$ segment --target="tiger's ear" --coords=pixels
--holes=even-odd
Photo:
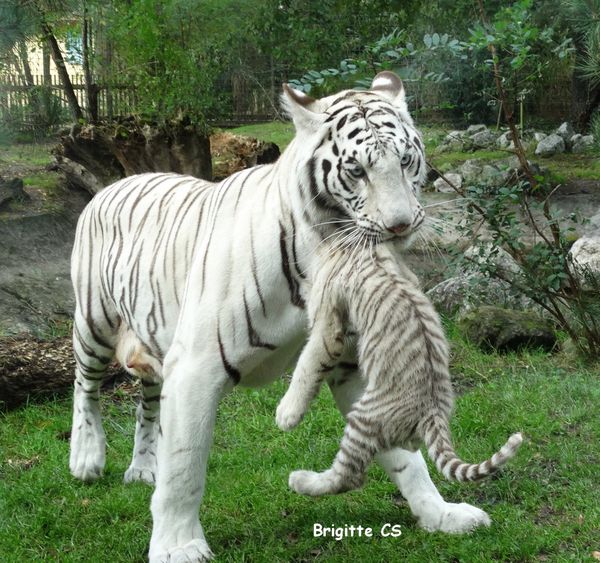
[[[315,131],[323,123],[325,116],[321,111],[319,100],[315,99],[301,91],[292,88],[284,82],[283,87],[283,92],[281,99],[283,108],[292,119],[297,130]]]
[[[370,88],[370,91],[374,92],[386,99],[399,109],[402,114],[408,116],[408,110],[406,102],[405,90],[401,79],[394,73],[390,71],[384,71],[377,74],[374,78]]]

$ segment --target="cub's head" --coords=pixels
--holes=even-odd
[[[284,85],[284,105],[294,121],[297,133],[295,141],[296,148],[303,157],[307,169],[305,190],[306,208],[314,224],[328,237],[334,229],[339,233],[331,239],[350,246],[366,241],[375,244],[392,238],[407,244],[423,221],[424,211],[418,201],[420,187],[426,176],[423,143],[408,112],[401,80],[393,72],[382,72],[376,76],[369,91],[348,90],[322,99],[315,99]]]

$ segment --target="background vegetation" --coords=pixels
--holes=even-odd
[[[495,41],[518,79],[510,90],[511,103],[523,102],[531,118],[577,118],[581,128],[588,128],[600,103],[600,1],[592,0],[519,0],[510,4],[494,0],[484,2],[482,11],[473,0],[443,0],[433,3],[392,0],[321,1],[279,0],[110,0],[5,0],[0,6],[0,74],[17,75],[31,98],[25,115],[13,115],[5,109],[1,117],[7,125],[52,126],[64,118],[54,100],[59,95],[68,99],[71,118],[75,121],[119,117],[103,99],[105,90],[125,88],[134,93],[126,110],[155,120],[190,116],[199,123],[257,119],[277,116],[277,100],[281,82],[296,79],[323,94],[370,78],[381,66],[398,71],[409,85],[413,110],[448,119],[495,121],[499,110],[490,75],[487,44]],[[36,43],[60,66],[65,55],[81,63],[85,81],[86,101],[78,104],[68,73],[61,71],[62,93],[51,87],[35,85],[25,54]],[[65,39],[70,51],[62,54],[56,39]],[[493,32],[481,26],[484,19],[492,23]],[[313,80],[301,80],[310,70]]]

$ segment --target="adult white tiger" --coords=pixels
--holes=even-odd
[[[202,561],[211,557],[197,513],[203,493],[206,464],[219,398],[236,384],[257,385],[277,379],[303,343],[305,322],[304,302],[312,272],[319,268],[314,251],[318,245],[344,240],[349,244],[372,244],[393,238],[406,245],[425,216],[416,198],[424,176],[424,148],[407,110],[402,84],[396,75],[385,71],[376,77],[369,92],[345,91],[318,101],[285,87],[283,101],[296,126],[296,136],[277,163],[243,171],[216,185],[185,176],[154,173],[127,178],[101,191],[83,212],[79,222],[73,254],[72,275],[77,301],[74,330],[74,347],[77,365],[70,464],[72,475],[87,481],[100,477],[104,466],[105,440],[98,406],[98,387],[112,358],[121,324],[128,325],[151,354],[163,362],[164,387],[150,379],[144,382],[142,402],[138,408],[134,455],[124,480],[157,481],[152,501],[153,527],[149,561]],[[487,514],[471,505],[445,503],[430,479],[422,455],[397,449],[380,454],[378,460],[405,496],[421,527],[460,534],[489,521]],[[348,363],[329,378],[338,407],[345,413],[362,389],[354,364]]]

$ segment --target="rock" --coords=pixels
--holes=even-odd
[[[479,266],[468,266],[468,261],[465,269],[468,272],[472,272],[481,271],[481,265],[488,269],[492,269],[496,271],[504,277],[509,278],[517,274],[521,271],[520,267],[509,253],[499,246],[489,243],[484,245],[471,246],[466,249],[464,253],[465,258],[469,261],[474,262]]]
[[[465,250],[464,255],[465,259],[456,275],[439,283],[426,293],[438,309],[445,314],[463,316],[472,309],[481,305],[489,305],[520,310],[524,309],[539,310],[539,306],[527,297],[516,292],[508,281],[518,276],[521,271],[520,267],[506,251],[499,247],[491,244],[471,246]],[[495,272],[501,277],[492,277]]]
[[[584,152],[590,149],[594,144],[594,135],[584,135],[586,136],[578,135],[574,135],[571,139],[571,149],[573,153],[579,153]]]
[[[480,182],[486,185],[502,185],[505,181],[505,174],[499,169],[495,166],[491,164],[487,164],[483,166],[480,177]]]
[[[521,145],[524,151],[529,151],[531,147],[531,144],[528,142],[521,139]],[[516,149],[515,144],[512,140],[508,148],[512,150]]]
[[[569,122],[563,122],[557,129],[554,134],[560,136],[567,146],[571,138],[575,133],[575,132],[572,126]]]
[[[542,157],[548,157],[558,153],[563,153],[565,150],[565,142],[562,136],[555,134],[550,134],[539,142],[535,151],[535,154]]]
[[[497,136],[491,131],[486,128],[482,131],[477,132],[469,137],[476,148],[485,148],[495,145]]]
[[[475,124],[469,126],[466,131],[467,135],[470,136],[482,132],[489,130],[485,124]]]
[[[547,137],[547,134],[542,132],[536,132],[534,133],[533,134],[533,138],[536,143],[538,143],[542,140]]]
[[[572,262],[574,270],[583,288],[588,290],[597,288],[600,284],[600,236],[586,236],[578,239],[570,249],[569,256]]]
[[[468,159],[462,164],[458,170],[458,173],[463,177],[463,181],[467,184],[472,184],[479,183],[483,167],[477,160],[473,159]]]
[[[15,178],[10,180],[4,180],[0,177],[0,207],[11,201],[26,201],[30,199],[30,196],[24,190],[23,180],[19,178]]]
[[[434,187],[437,192],[448,193],[456,193],[452,186],[446,181],[446,179],[453,184],[456,188],[461,188],[463,180],[460,174],[450,172],[445,174],[444,173],[444,177],[440,177],[433,182]]]
[[[478,272],[462,273],[438,283],[426,293],[435,306],[437,310],[447,315],[461,318],[474,308],[484,305],[492,305],[520,310],[537,307],[529,298],[521,295],[516,295],[510,284],[504,280],[493,278]]]
[[[507,149],[509,148],[512,142],[512,135],[510,131],[506,131],[499,136],[496,141],[496,145],[500,148]]]
[[[466,131],[462,130],[452,130],[451,132],[450,130],[444,139],[444,142],[450,142],[458,140],[461,141],[465,139],[465,138],[469,136]]]
[[[550,323],[530,311],[520,311],[491,306],[482,306],[472,311],[459,321],[459,326],[467,338],[482,348],[503,351],[512,351],[527,348],[541,348],[547,351],[551,351],[557,343],[556,335]]]

